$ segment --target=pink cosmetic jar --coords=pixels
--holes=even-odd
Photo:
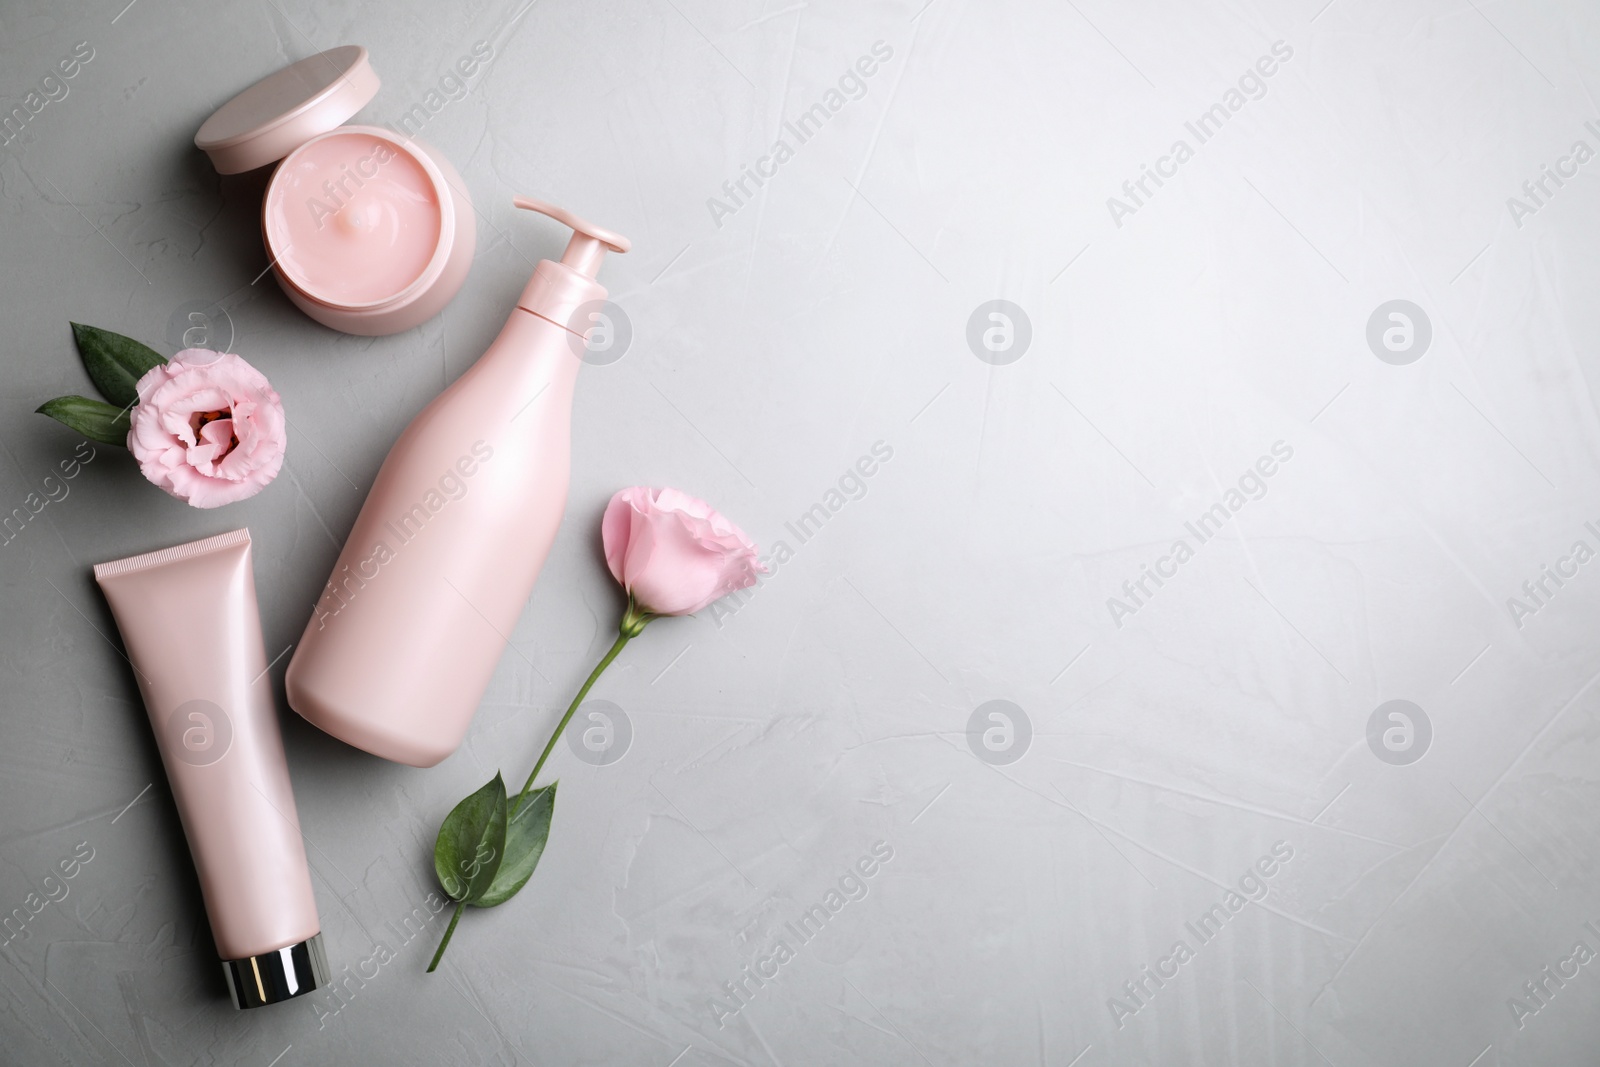
[[[438,152],[419,141],[378,126],[342,125],[375,97],[380,84],[363,46],[341,46],[299,61],[264,78],[227,102],[206,120],[194,139],[221,174],[238,174],[278,162],[266,189],[262,212],[263,239],[274,274],[289,299],[313,319],[336,330],[359,335],[386,335],[409,329],[436,315],[462,286],[473,258],[476,236],[471,201],[459,174]]]

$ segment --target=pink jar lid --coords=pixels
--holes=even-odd
[[[276,162],[313,137],[341,126],[375,97],[380,84],[364,46],[346,45],[307,57],[258,81],[225,103],[205,121],[195,137],[195,145],[208,154],[219,174],[237,174]]]

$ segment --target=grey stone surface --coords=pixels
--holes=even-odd
[[[709,0],[364,5],[242,0],[210,6],[13,2],[0,11],[0,103],[16,105],[81,41],[94,56],[0,153],[0,285],[6,310],[0,512],[22,505],[78,442],[32,408],[89,386],[70,345],[69,319],[119,330],[172,352],[172,318],[206,307],[282,394],[293,426],[286,470],[256,499],[207,514],[163,496],[107,448],[0,550],[0,909],[29,915],[0,950],[0,1059],[18,1064],[976,1064],[1569,1065],[1595,1062],[1600,974],[1573,946],[1600,951],[1597,841],[1600,561],[1562,563],[1577,541],[1600,550],[1596,162],[1571,160],[1574,142],[1600,149],[1600,15],[1591,3],[1383,0],[1282,3],[714,3]],[[537,259],[560,253],[560,228],[511,209],[514,193],[544,196],[634,238],[604,273],[634,332],[624,359],[582,369],[571,501],[560,538],[462,749],[428,771],[387,765],[282,714],[328,951],[349,992],[238,1015],[229,1007],[172,800],[92,563],[248,525],[270,657],[291,647],[387,448],[411,416],[487,347]],[[190,141],[204,116],[251,80],[326,46],[365,43],[385,85],[363,120],[395,122],[481,40],[496,57],[459,100],[445,83],[422,133],[460,168],[479,209],[480,251],[464,291],[437,320],[390,339],[346,338],[311,323],[265,277],[257,214],[265,175],[219,180]],[[400,922],[434,890],[430,842],[445,811],[499,768],[520,781],[621,611],[598,552],[598,513],[619,486],[673,484],[708,498],[789,560],[734,613],[656,623],[595,690],[632,724],[631,750],[609,763],[556,747],[561,794],[550,850],[517,900],[467,917],[439,974],[422,973],[442,922],[407,940]],[[807,942],[786,931],[880,841],[894,856]],[[786,130],[880,40],[894,53],[803,145]],[[707,204],[782,137],[795,151],[747,201]],[[1384,347],[1389,303],[1408,300],[1431,325],[1425,352]],[[1031,339],[1020,356],[988,331],[997,299],[1023,309]],[[745,966],[778,970],[733,1016],[712,1007]],[[93,854],[41,909],[49,875],[78,849]],[[848,471],[881,440],[893,456],[858,486]],[[803,543],[788,526],[819,502],[831,516]],[[1388,701],[1411,701],[1431,727],[1408,734]]]

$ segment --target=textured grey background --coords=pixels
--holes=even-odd
[[[207,304],[283,395],[293,428],[284,474],[258,498],[209,514],[164,497],[108,448],[0,550],[0,911],[20,907],[82,843],[92,858],[0,953],[0,1061],[23,1064],[1201,1064],[1593,1064],[1600,1030],[1600,963],[1568,963],[1578,942],[1600,951],[1597,706],[1600,563],[1588,563],[1521,620],[1506,603],[1581,540],[1600,548],[1595,395],[1600,161],[1516,212],[1507,201],[1594,133],[1600,9],[1578,0],[1310,0],[1233,3],[717,3],[705,0],[374,5],[238,0],[216,7],[8,0],[0,17],[0,99],[8,110],[82,40],[95,56],[0,154],[0,286],[6,307],[0,511],[20,506],[77,442],[32,407],[89,385],[70,347],[69,318],[129,333],[170,352],[169,318]],[[282,718],[329,952],[355,992],[240,1015],[228,1008],[190,862],[144,715],[90,565],[248,524],[270,658],[293,644],[384,452],[411,415],[486,349],[537,259],[560,253],[561,228],[510,208],[517,192],[549,198],[634,239],[603,275],[635,330],[625,359],[583,370],[577,400],[572,498],[559,541],[462,750],[427,772],[383,763]],[[385,84],[364,120],[396,121],[481,40],[495,61],[423,129],[461,170],[479,209],[480,252],[464,291],[438,319],[375,341],[332,334],[295,311],[266,277],[257,220],[264,175],[219,181],[190,139],[209,110],[259,76],[323,47],[365,43]],[[614,489],[668,483],[706,497],[791,560],[732,616],[656,623],[595,690],[630,716],[633,748],[609,767],[554,757],[563,788],[550,850],[519,899],[466,917],[440,974],[422,974],[442,922],[406,941],[400,921],[431,893],[430,840],[449,805],[501,768],[519,780],[615,625],[620,603],[598,557],[597,517]],[[718,225],[706,203],[881,39],[894,55],[749,203]],[[880,840],[894,858],[723,1027],[711,1002]],[[1109,603],[1279,440],[1294,456],[1131,616],[1114,618]],[[965,340],[973,310],[1002,297],[1026,310],[1032,345],[1008,366],[978,360]],[[988,700],[1014,701],[1033,728],[1023,759],[990,765],[968,746],[968,717]],[[1375,308],[1412,300],[1432,322],[1432,345],[1405,366],[1379,360],[1365,338]],[[1374,708],[1413,700],[1433,725],[1424,759],[1384,762],[1366,739]],[[1280,841],[1294,857],[1205,945],[1187,928]],[[803,545],[786,529],[880,440],[894,456]],[[1293,54],[1205,145],[1186,129],[1281,39]],[[1130,215],[1106,204],[1181,137],[1196,151]],[[1123,990],[1183,939],[1194,954],[1149,998]]]

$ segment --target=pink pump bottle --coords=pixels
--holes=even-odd
[[[574,230],[560,262],[541,260],[505,326],[485,354],[414,419],[389,451],[286,672],[287,701],[301,716],[336,738],[384,758],[420,767],[436,765],[459,746],[554,540],[565,506],[569,482],[571,404],[589,315],[607,292],[594,278],[606,251],[628,252],[630,241],[541,201],[518,197],[515,206],[547,214]]]

